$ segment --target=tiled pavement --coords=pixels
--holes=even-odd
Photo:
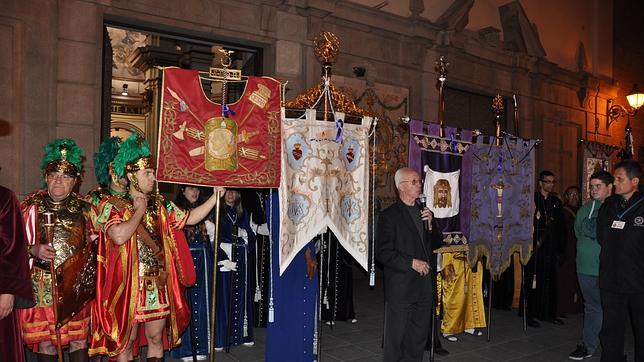
[[[457,342],[442,341],[444,347],[450,351],[450,355],[446,357],[436,356],[435,361],[461,361],[465,362],[484,361],[570,361],[567,356],[575,347],[581,335],[582,316],[578,315],[566,317],[564,326],[557,326],[550,323],[543,323],[541,328],[529,328],[525,333],[522,328],[521,320],[515,311],[503,311],[493,310],[491,340],[487,342],[486,335],[480,336],[460,335]],[[355,280],[355,303],[358,322],[354,324],[339,321],[333,326],[322,325],[321,343],[322,349],[320,362],[350,361],[355,362],[380,362],[382,358],[380,347],[383,317],[382,309],[383,305],[382,288],[378,286],[372,290],[368,287],[366,278]],[[256,343],[254,347],[237,346],[231,349],[230,353],[218,352],[216,356],[216,362],[227,362],[234,361],[251,362],[264,361],[265,329],[255,329]],[[626,346],[629,361],[633,361],[633,338],[629,327],[627,327]],[[424,361],[429,361],[429,353],[425,353]],[[587,361],[599,361],[598,355]],[[177,361],[167,357],[166,361]],[[30,356],[30,362],[36,360]]]
[[[493,310],[491,339],[488,343],[486,336],[459,335],[456,342],[442,341],[444,347],[450,351],[450,355],[445,357],[435,356],[435,361],[537,361],[541,362],[552,361],[569,361],[568,354],[573,351],[581,335],[582,315],[568,316],[565,320],[565,325],[559,326],[543,322],[541,328],[529,328],[525,333],[522,328],[522,320],[517,315],[517,311],[505,311]],[[383,315],[382,311],[383,305],[382,287],[377,287],[372,290],[368,287],[368,279],[355,280],[355,304],[358,323],[337,322],[333,328],[323,324],[321,339],[322,350],[320,358],[321,362],[349,361],[354,362],[382,362],[381,341]],[[264,360],[265,329],[255,329],[256,345],[251,348],[239,346],[231,349],[230,353],[217,353],[216,362],[242,361],[247,362]],[[626,349],[630,361],[633,361],[633,336],[627,326]],[[586,361],[600,361],[597,355]],[[429,352],[424,356],[424,361],[429,361]]]

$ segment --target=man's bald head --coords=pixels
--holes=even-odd
[[[404,167],[397,170],[394,177],[395,185],[396,189],[400,189],[400,187],[401,181],[405,180],[408,176],[415,174],[417,175],[417,172],[413,169],[408,167]]]

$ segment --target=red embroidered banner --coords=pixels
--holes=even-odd
[[[231,112],[227,112],[226,116],[222,116],[222,106],[209,100],[204,94],[198,71],[175,68],[165,68],[163,76],[162,109],[160,123],[157,168],[157,177],[159,181],[207,186],[250,187],[278,187],[280,179],[281,130],[280,113],[280,84],[277,80],[266,77],[249,77],[242,97],[237,101],[228,105]]]

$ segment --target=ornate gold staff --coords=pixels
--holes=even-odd
[[[503,98],[498,93],[494,98],[492,104],[492,108],[495,115],[495,128],[496,146],[501,146],[501,118],[503,114],[504,110]]]
[[[514,132],[516,137],[520,137],[519,120],[519,116],[518,103],[517,99],[516,94],[513,94],[514,110]]]
[[[215,362],[215,341],[216,319],[216,291],[217,269],[218,244],[219,238],[219,231],[220,209],[221,198],[218,190],[214,190],[217,195],[216,208],[214,239],[214,243],[213,250],[214,248],[213,265],[213,279],[211,295],[212,295],[212,300],[210,308],[210,334],[209,357],[210,362]]]
[[[58,291],[56,283],[56,277],[54,260],[49,262],[52,287],[52,303],[54,319],[54,326],[56,337],[56,343],[58,358],[58,362],[63,362],[62,345],[60,331],[58,325]],[[44,227],[46,235],[47,243],[53,247],[53,235],[54,231],[53,212],[45,212],[44,214],[45,218]]]
[[[209,362],[215,362],[215,356],[216,319],[216,293],[217,271],[217,262],[219,238],[220,214],[221,195],[218,188],[213,191],[217,194],[214,238],[213,253],[213,279],[211,295],[212,295],[212,301],[210,307],[210,334],[209,357]],[[231,80],[241,80],[241,71],[227,68],[231,65],[230,55],[234,52],[221,49],[219,51],[223,53],[224,57],[221,62],[223,68],[210,68],[210,78],[219,79],[223,81],[222,90],[222,112],[227,100],[227,90],[226,81]]]
[[[445,106],[444,97],[444,85],[447,78],[447,68],[449,64],[446,61],[445,56],[440,56],[438,61],[436,63],[435,69],[438,74],[437,80],[438,80],[437,86],[439,91],[438,98],[438,121],[440,125],[439,135],[440,139],[444,137],[444,104]]]
[[[323,98],[324,113],[323,120],[327,121],[330,102],[334,102],[331,97],[330,86],[331,67],[337,58],[339,51],[340,43],[337,37],[332,32],[321,32],[313,39],[314,50],[314,54],[319,62],[322,64],[322,76],[324,80],[324,87],[321,94]]]

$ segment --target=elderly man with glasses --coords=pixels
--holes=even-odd
[[[73,191],[82,174],[83,151],[71,138],[56,139],[44,147],[45,153],[41,163],[46,188],[30,194],[21,204],[28,242],[28,255],[32,259],[31,276],[35,301],[35,307],[21,310],[23,342],[36,354],[38,362],[57,360],[57,344],[60,343],[63,348],[69,347],[69,360],[73,362],[88,361],[87,353],[90,319],[90,307],[82,304],[93,296],[95,287],[93,273],[96,262],[94,250],[96,235],[91,223],[92,207]],[[77,270],[67,267],[75,260],[85,260],[87,267],[73,279],[74,288],[62,288],[52,283],[51,262],[57,274],[76,275]],[[53,224],[51,242],[49,243],[45,226]],[[72,310],[71,316],[60,316],[59,312]],[[68,320],[56,330],[56,320]],[[57,290],[59,298],[54,302],[53,298]],[[60,306],[54,312],[55,305]],[[83,256],[90,255],[89,259]]]
[[[414,169],[402,168],[397,171],[394,178],[399,200],[380,214],[376,245],[377,260],[384,266],[385,306],[384,347],[384,361],[422,361],[425,346],[430,330],[435,281],[434,276],[435,264],[431,252],[442,245],[442,234],[433,220],[431,211],[427,208],[418,206],[416,202],[421,192],[422,186],[420,176]]]

